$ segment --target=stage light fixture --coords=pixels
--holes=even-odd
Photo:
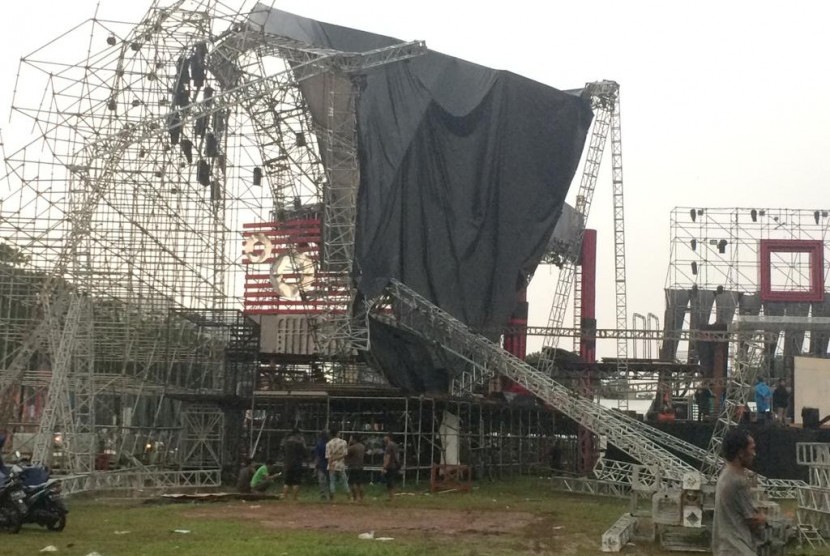
[[[210,164],[204,160],[200,160],[197,166],[197,180],[201,185],[206,186],[210,185]]]
[[[193,144],[190,140],[186,139],[181,139],[180,144],[181,149],[188,163],[192,163],[193,159]]]
[[[213,133],[207,133],[205,137],[205,142],[204,153],[206,157],[211,158],[215,158],[219,153],[218,141]]]

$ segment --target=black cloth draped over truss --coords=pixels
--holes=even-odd
[[[360,179],[357,210],[354,271],[360,293],[368,299],[378,295],[391,278],[398,279],[469,326],[490,336],[506,323],[516,303],[516,294],[537,266],[560,213],[568,188],[578,165],[592,116],[588,100],[577,94],[566,93],[512,73],[492,69],[429,50],[426,55],[369,69],[358,83],[356,104]],[[392,383],[411,391],[433,390],[447,383],[441,354],[426,355],[434,348],[399,331],[376,328],[372,333],[373,353]],[[311,20],[259,5],[250,18],[265,25],[266,31],[318,46],[348,52],[363,52],[401,42],[396,39]],[[303,92],[314,101],[314,94],[304,85]]]

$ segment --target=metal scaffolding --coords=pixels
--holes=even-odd
[[[390,388],[378,389],[371,395],[355,393],[351,394],[320,391],[318,383],[313,389],[286,391],[258,391],[254,397],[253,408],[246,420],[245,429],[251,452],[258,460],[273,459],[278,462],[283,458],[282,441],[295,426],[301,430],[307,446],[312,447],[322,431],[336,428],[344,439],[359,434],[367,450],[365,467],[373,480],[379,480],[383,456],[383,435],[392,431],[401,450],[403,479],[416,484],[429,481],[432,467],[441,464],[463,462],[471,468],[476,478],[492,480],[534,471],[551,472],[551,447],[556,438],[554,414],[538,404],[510,405],[500,400],[480,400],[476,401],[425,396],[413,397],[403,395]],[[442,428],[447,413],[453,417],[453,427]]]
[[[809,467],[809,484],[799,488],[797,498],[798,504],[796,512],[800,541],[805,541],[814,549],[826,548],[828,544],[826,538],[830,536],[830,444],[822,443],[797,443],[797,464]]]
[[[94,18],[22,59],[12,111],[17,122],[31,126],[35,139],[6,154],[0,240],[0,416],[15,447],[78,477],[69,487],[123,483],[127,473],[145,487],[216,480],[216,473],[192,474],[192,470],[216,471],[239,454],[226,429],[235,423],[239,400],[250,399],[259,356],[259,325],[242,312],[245,268],[238,255],[243,223],[278,221],[287,210],[323,207],[325,248],[314,267],[339,282],[346,301],[354,294],[347,272],[353,254],[354,193],[357,182],[353,80],[364,69],[424,53],[423,42],[405,43],[360,54],[324,50],[266,33],[253,2],[237,10],[209,0],[156,1],[136,26]],[[365,331],[345,320],[340,310],[314,322],[322,344],[348,353],[365,340]],[[323,97],[335,122],[313,117],[301,91],[313,82],[348,83],[348,88],[328,87]],[[89,47],[82,56],[75,47],[79,35]],[[180,482],[169,474],[184,473]],[[7,135],[7,145],[19,137]]]
[[[672,210],[670,220],[670,239],[671,245],[670,264],[666,288],[689,288],[693,286],[707,290],[716,290],[719,286],[729,291],[752,293],[760,291],[759,274],[760,240],[778,239],[823,242],[824,277],[830,267],[830,245],[827,241],[830,228],[830,217],[825,209],[679,207]],[[780,252],[770,260],[773,286],[794,291],[804,291],[809,285],[809,258],[805,253]]]

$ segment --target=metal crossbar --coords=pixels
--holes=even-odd
[[[221,470],[217,469],[193,470],[176,470],[172,471],[148,469],[135,470],[131,469],[126,471],[114,471],[67,476],[54,476],[62,482],[62,492],[68,495],[89,491],[124,490],[139,492],[158,490],[189,488],[215,488],[221,486]]]

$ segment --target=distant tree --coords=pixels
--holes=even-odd
[[[21,252],[22,251],[4,242],[0,242],[0,262],[6,263],[14,266],[18,266],[29,262],[29,257]]]

